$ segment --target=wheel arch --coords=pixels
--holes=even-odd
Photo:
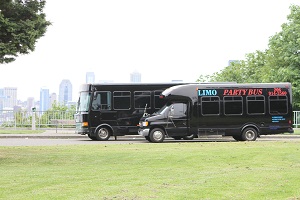
[[[260,128],[254,123],[249,123],[245,125],[244,125],[241,130],[240,133],[242,134],[243,131],[247,128],[253,128],[257,131],[257,135],[260,136]]]
[[[154,125],[150,127],[149,132],[150,133],[153,129],[158,128],[162,129],[164,131],[165,135],[167,135],[166,128],[165,130],[164,126],[158,125]]]
[[[108,124],[101,124],[99,125],[95,128],[94,133],[96,135],[99,129],[104,127],[109,129],[109,131],[110,131],[112,136],[114,136],[114,131],[112,127]]]

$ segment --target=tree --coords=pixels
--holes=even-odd
[[[42,12],[45,5],[45,0],[1,0],[0,3],[0,64],[7,63],[14,61],[19,54],[27,54],[31,51],[34,51],[37,40],[44,35],[48,27],[51,23],[46,20],[46,15]]]
[[[232,63],[221,71],[209,76],[209,81],[234,81],[239,83],[268,82],[291,82],[293,87],[293,105],[294,109],[300,109],[300,6],[292,5],[290,7],[291,12],[287,17],[287,22],[282,25],[282,31],[281,31],[270,37],[268,48],[264,51],[258,51],[246,54],[245,60],[238,62]]]

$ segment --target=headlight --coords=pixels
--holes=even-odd
[[[144,127],[149,125],[148,121],[144,121],[143,123],[142,121],[142,126]]]

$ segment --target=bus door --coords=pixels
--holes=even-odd
[[[188,135],[188,125],[187,104],[185,103],[174,103],[170,105],[167,118],[167,123],[165,128],[168,135],[171,136],[184,136]]]
[[[96,127],[101,124],[106,123],[112,126],[115,125],[116,125],[116,111],[112,111],[111,104],[111,92],[107,91],[99,91],[94,93],[91,109],[91,113],[90,118],[91,127],[95,128]]]

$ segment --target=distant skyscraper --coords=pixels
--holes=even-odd
[[[140,83],[141,81],[141,73],[140,73],[136,71],[134,71],[134,72],[130,74],[130,82],[135,83]]]
[[[57,97],[56,93],[51,93],[50,98],[50,105],[52,106],[54,103],[55,101],[57,104]]]
[[[65,79],[66,80],[62,80],[61,84],[60,82],[59,91],[59,103],[63,105],[65,105],[70,101],[72,101],[72,85],[70,81]]]
[[[3,92],[3,106],[4,110],[6,108],[12,108],[17,105],[17,88],[15,87],[4,87]]]
[[[35,105],[34,98],[32,97],[28,97],[27,100],[27,111],[32,111],[32,108],[36,106],[33,105]]]
[[[47,111],[50,107],[49,89],[44,87],[40,89],[40,99],[39,110],[42,111]]]
[[[230,60],[228,61],[228,65],[229,67],[231,63],[239,63],[241,61],[237,60]]]
[[[0,114],[2,109],[3,111],[3,107],[4,95],[4,89],[1,89],[0,87]]]
[[[94,72],[86,72],[86,83],[94,83],[95,81],[95,77]]]

